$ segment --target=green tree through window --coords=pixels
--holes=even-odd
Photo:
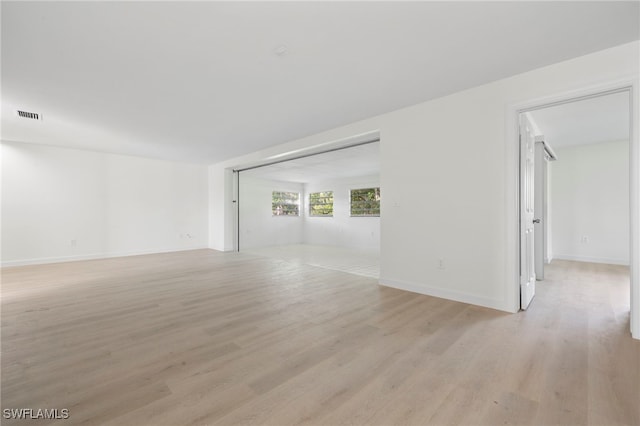
[[[351,191],[350,210],[351,216],[380,216],[380,188],[365,188],[363,189],[352,189]]]
[[[292,192],[272,191],[272,214],[275,216],[299,216],[299,193]]]
[[[309,194],[309,216],[333,216],[333,191],[327,191],[325,192],[317,192]]]

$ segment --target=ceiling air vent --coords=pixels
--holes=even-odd
[[[41,114],[37,113],[19,110],[17,110],[17,113],[19,117],[41,121],[42,119]]]

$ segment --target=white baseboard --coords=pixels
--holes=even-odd
[[[627,266],[630,264],[628,259],[604,258],[598,257],[580,256],[572,255],[554,254],[553,259],[574,261],[594,263],[610,264],[619,265],[623,265]]]
[[[103,253],[83,255],[64,256],[43,258],[27,259],[7,261],[1,261],[1,267],[9,267],[33,265],[68,262],[88,260],[103,259],[118,257],[122,257],[142,255],[153,254],[176,252],[210,248],[206,246],[198,246],[194,247],[152,250],[129,252]]]
[[[513,312],[506,305],[505,301],[491,299],[438,287],[434,287],[421,283],[407,282],[380,278],[379,283],[384,286],[440,298],[485,307],[508,312]]]

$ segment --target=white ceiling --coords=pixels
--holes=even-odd
[[[266,179],[304,183],[319,182],[352,177],[380,175],[380,159],[379,142],[353,147],[265,166],[241,172],[241,176],[251,176]]]
[[[638,39],[640,2],[176,2],[2,2],[2,139],[49,144],[200,163],[212,163],[529,70]],[[43,122],[35,123],[15,117],[16,107],[43,114]],[[275,54],[280,46],[287,46],[285,55]]]
[[[538,129],[553,148],[614,141],[628,140],[630,128],[630,101],[628,91],[579,101],[568,103],[533,111],[529,113]]]

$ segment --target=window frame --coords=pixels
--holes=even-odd
[[[309,217],[334,217],[334,191],[318,191],[309,193],[308,212]],[[331,213],[327,214],[313,214],[313,207],[317,205],[319,206],[328,205],[328,203],[324,204],[312,204],[312,194],[330,194],[330,203]],[[320,198],[328,199],[328,195]]]
[[[300,192],[289,191],[273,190],[271,199],[272,203],[272,217],[300,217]],[[275,211],[279,208],[289,207],[287,206],[295,206],[295,214],[287,214],[286,211],[291,211],[287,209],[282,210],[283,214],[279,214]],[[287,202],[287,198],[284,194],[292,195],[294,194],[296,195],[295,202]],[[284,201],[278,204],[274,202],[275,194],[281,194],[281,198]],[[291,197],[290,201],[293,201],[293,198]]]
[[[349,190],[349,209],[350,217],[380,217],[381,203],[381,193],[379,185],[374,187],[358,188],[353,188]],[[377,200],[371,200],[377,202],[377,214],[363,214],[365,213],[358,214],[354,214],[354,204],[353,196],[354,191],[369,191],[373,189],[376,197],[377,195]],[[364,199],[362,202],[366,202]],[[361,209],[365,211],[365,208]]]

